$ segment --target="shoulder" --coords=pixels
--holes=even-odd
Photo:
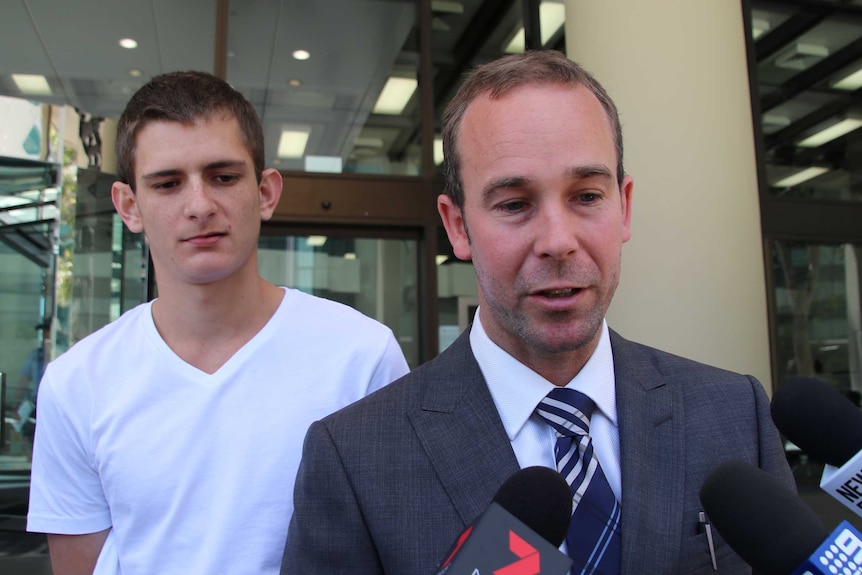
[[[127,348],[138,343],[128,338],[143,336],[143,321],[146,320],[146,315],[151,313],[151,301],[139,305],[123,313],[120,317],[74,343],[68,350],[56,358],[52,363],[59,364],[75,363],[94,355],[104,356],[111,348]]]
[[[418,410],[452,412],[468,392],[473,392],[484,380],[469,345],[469,339],[465,334],[439,355],[381,389],[325,418],[325,425],[350,430],[358,420],[404,418],[408,413]]]
[[[350,330],[360,330],[364,334],[375,334],[384,335],[392,332],[387,326],[376,320],[345,304],[303,292],[293,288],[284,288],[286,301],[284,307],[287,324],[295,326],[299,324],[305,329],[313,331],[322,331],[329,335],[343,334],[356,337],[356,333],[351,334]]]
[[[692,405],[709,406],[722,403],[725,409],[730,401],[737,405],[760,404],[768,401],[764,387],[755,377],[710,365],[627,340],[611,331],[611,339],[614,361],[614,367],[618,390],[635,387],[647,389],[665,387],[674,395]]]
[[[625,339],[616,332],[611,331],[611,341],[615,370],[625,372],[635,370],[651,369],[666,377],[697,378],[727,380],[749,380],[749,376],[707,364]]]

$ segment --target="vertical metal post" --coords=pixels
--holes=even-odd
[[[7,393],[6,380],[6,372],[0,372],[0,417],[2,417],[2,421],[0,421],[0,450],[6,447],[6,425],[5,421],[6,413],[6,397]]]

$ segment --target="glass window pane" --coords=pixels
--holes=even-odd
[[[860,367],[862,344],[860,337],[860,259],[862,248],[849,244],[812,244],[800,242],[774,241],[773,246],[773,269],[775,289],[777,336],[778,382],[795,375],[811,376],[823,379],[847,394],[862,392],[862,374]]]
[[[259,266],[262,276],[273,283],[298,289],[307,293],[346,304],[390,327],[399,343],[411,368],[418,366],[419,358],[417,273],[418,267],[418,242],[414,240],[344,237],[316,235],[278,236],[267,235],[260,238]]]
[[[228,80],[254,104],[264,123],[268,165],[287,170],[412,175],[421,174],[418,30],[417,3],[412,0],[315,0],[286,0],[282,2],[250,2],[235,0],[230,3],[228,70]]]
[[[471,323],[478,304],[478,291],[475,272],[471,262],[462,261],[455,257],[443,227],[438,227],[437,280],[437,288],[439,319],[439,351],[446,349]]]

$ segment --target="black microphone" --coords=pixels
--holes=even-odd
[[[846,573],[856,574],[862,572],[862,535],[845,521],[831,534],[815,513],[790,489],[774,477],[756,466],[740,461],[729,461],[718,466],[707,478],[700,489],[699,496],[712,525],[733,550],[757,572],[766,575],[793,575],[807,573],[811,575]]]
[[[842,466],[862,449],[862,411],[832,386],[816,378],[804,377],[793,377],[785,381],[775,392],[771,406],[772,417],[776,426],[785,437],[812,457],[824,463],[838,467]]]
[[[782,434],[811,457],[826,464],[820,484],[821,488],[858,515],[862,515],[862,411],[851,401],[826,382],[814,378],[802,377],[793,377],[784,382],[774,394],[771,409],[774,423]]]
[[[573,561],[558,549],[565,538],[572,515],[572,496],[567,481],[556,471],[547,467],[535,466],[520,470],[507,479],[499,489],[488,509],[462,533],[437,570],[437,575],[472,575],[476,573],[497,573],[501,575],[527,573],[538,575],[563,575],[567,573]]]

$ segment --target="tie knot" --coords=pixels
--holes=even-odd
[[[588,435],[589,430],[590,417],[595,408],[595,403],[586,395],[576,390],[565,388],[554,388],[538,405],[536,411],[556,432],[560,436]]]

